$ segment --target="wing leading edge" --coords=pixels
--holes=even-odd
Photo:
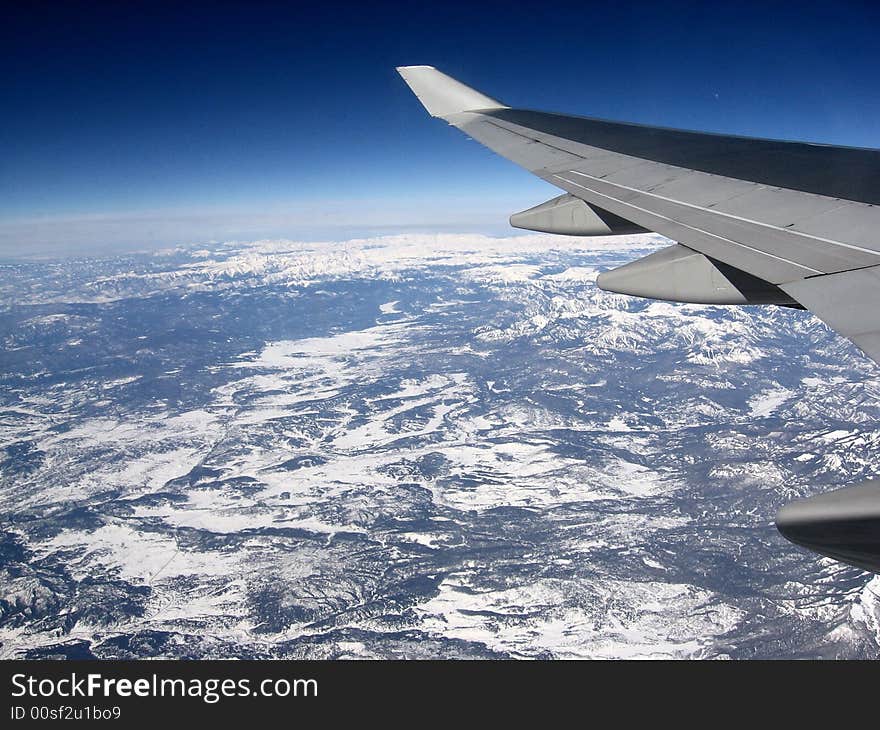
[[[805,307],[880,363],[880,167],[880,150],[739,137],[653,127],[511,108],[426,65],[397,69],[431,115],[442,119],[492,150],[565,191],[564,195],[511,217],[517,227],[578,235],[604,235],[649,229],[678,242],[671,247],[599,276],[598,285],[611,291],[674,300],[732,304],[765,303]],[[880,493],[879,480],[790,503],[777,516],[777,526],[788,539],[843,562],[880,573]]]

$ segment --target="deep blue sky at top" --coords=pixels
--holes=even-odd
[[[551,1],[537,3],[283,4],[118,3],[98,5],[22,3],[5,11],[0,37],[4,81],[0,88],[0,243],[103,236],[135,243],[174,238],[173,221],[182,221],[179,237],[197,239],[249,232],[250,221],[273,220],[272,226],[251,228],[296,238],[298,230],[339,224],[377,228],[404,225],[467,227],[550,196],[552,189],[427,116],[394,71],[395,65],[431,63],[508,104],[660,125],[862,146],[880,146],[879,42],[880,7],[870,3],[622,3]]]

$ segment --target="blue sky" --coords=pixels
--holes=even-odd
[[[676,127],[874,147],[880,138],[878,7],[872,4],[596,3],[476,3],[315,5],[261,3],[204,5],[28,3],[10,13],[0,33],[5,82],[0,89],[0,250],[114,248],[229,238],[343,236],[416,228],[504,232],[508,213],[552,196],[553,189],[426,115],[394,71],[395,65],[431,63],[508,104]]]

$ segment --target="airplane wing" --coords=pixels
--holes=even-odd
[[[511,217],[513,226],[556,233],[591,235],[655,231],[679,244],[599,277],[601,288],[628,294],[679,301],[734,304],[769,303],[805,307],[880,363],[880,201],[880,150],[747,138],[661,128],[510,108],[429,66],[410,66],[397,69],[430,114],[443,119],[474,139],[564,191],[565,195]]]
[[[880,150],[709,134],[511,108],[428,66],[398,67],[399,73],[432,116],[441,118],[482,144],[564,191],[559,197],[510,217],[512,226],[577,236],[654,231],[678,243],[597,277],[600,288],[627,294],[677,301],[724,304],[772,304],[806,308],[851,341],[876,362],[880,362]],[[792,541],[857,566],[880,573],[880,492],[876,483],[843,489],[786,506],[777,517],[777,527]]]

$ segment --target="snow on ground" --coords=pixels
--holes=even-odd
[[[535,235],[500,237],[416,234],[347,241],[231,243],[152,261],[148,271],[131,266],[91,273],[60,302],[101,302],[90,317],[50,313],[23,317],[35,340],[13,332],[6,353],[39,346],[55,329],[64,347],[84,347],[103,332],[107,358],[87,367],[49,339],[44,365],[11,377],[16,389],[0,414],[0,439],[10,464],[0,485],[10,538],[30,555],[9,589],[10,605],[77,616],[74,599],[93,585],[124,592],[137,607],[128,616],[79,618],[65,636],[93,643],[150,630],[250,647],[294,643],[298,652],[336,630],[339,650],[360,656],[385,656],[386,637],[403,633],[439,641],[448,652],[485,651],[520,657],[720,657],[765,641],[768,652],[822,654],[831,646],[863,656],[880,635],[876,582],[784,544],[769,522],[782,500],[862,475],[876,459],[880,436],[871,425],[876,389],[868,374],[841,368],[815,344],[832,342],[819,325],[799,358],[790,357],[798,338],[785,327],[813,328],[805,314],[652,303],[598,291],[595,275],[664,244],[658,236],[593,240]],[[58,642],[34,619],[0,626],[3,655]],[[134,322],[131,351],[122,350],[117,327],[127,314]],[[145,315],[158,292],[171,310],[154,323]],[[770,644],[764,631],[780,631],[786,644]],[[172,320],[185,334],[168,336]]]

